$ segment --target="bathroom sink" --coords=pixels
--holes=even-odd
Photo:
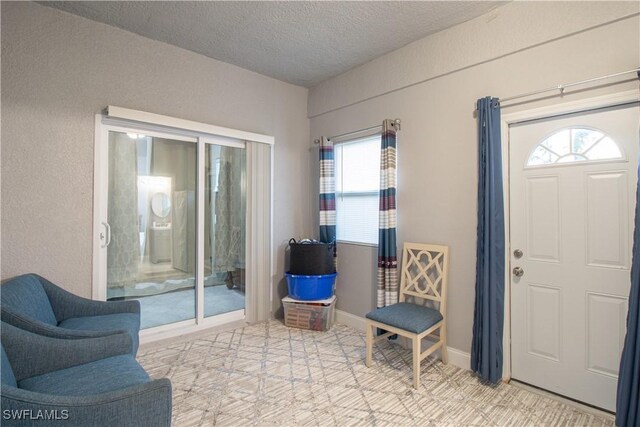
[[[151,230],[164,230],[171,229],[171,225],[170,223],[168,224],[159,224],[151,226]]]

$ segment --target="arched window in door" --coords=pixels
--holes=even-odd
[[[570,163],[623,159],[623,153],[619,146],[611,137],[596,129],[577,127],[560,129],[543,140],[532,150],[527,160],[527,167],[534,167],[560,165]]]

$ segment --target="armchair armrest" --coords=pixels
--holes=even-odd
[[[140,306],[139,302],[134,300],[126,301],[96,301],[78,296],[66,291],[39,275],[38,277],[50,301],[54,313],[58,322],[74,317],[95,316],[122,313],[129,313],[140,314]]]
[[[98,338],[74,339],[61,339],[42,336],[23,330],[2,322],[1,329],[3,346],[10,360],[14,361],[12,367],[17,381],[42,374],[75,366],[117,355],[130,354],[132,346],[132,337],[124,331],[120,333]]]
[[[100,331],[78,330],[68,329],[62,328],[24,316],[20,313],[5,307],[1,307],[1,317],[2,321],[10,324],[26,331],[32,332],[39,335],[55,338],[66,339],[96,338],[126,332],[125,330],[110,330]]]
[[[170,380],[163,378],[146,383],[107,393],[90,396],[63,396],[42,394],[7,386],[2,386],[2,418],[5,422],[11,420],[11,425],[22,426],[31,426],[34,422],[29,416],[40,412],[55,415],[56,419],[49,420],[46,425],[57,425],[67,427],[81,427],[93,425],[108,426],[140,426],[144,425],[161,426],[170,426],[172,410],[171,406],[172,394]],[[20,415],[27,419],[20,420],[16,419]]]

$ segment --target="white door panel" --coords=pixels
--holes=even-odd
[[[619,362],[623,347],[626,327],[627,299],[619,296],[594,293],[589,292],[587,296],[587,322],[586,347],[587,369],[593,372],[610,376],[616,379],[619,366]]]
[[[526,182],[525,211],[527,251],[528,257],[539,261],[560,262],[560,248],[561,242],[560,238],[561,232],[560,228],[561,220],[559,176],[531,176],[525,178]]]
[[[629,241],[630,231],[628,227],[630,216],[628,182],[630,178],[627,170],[614,170],[603,172],[591,172],[585,173],[586,211],[586,261],[588,266],[610,268],[629,269]]]
[[[559,362],[561,358],[561,302],[562,298],[561,289],[557,287],[532,283],[527,283],[527,305],[526,309],[527,315],[527,353]]]
[[[510,232],[511,268],[520,267],[525,271],[521,278],[512,274],[511,289],[512,378],[609,410],[615,410],[617,374],[624,336],[629,286],[638,148],[639,104],[635,104],[514,125],[510,126]],[[518,248],[524,253],[517,259],[513,253]]]

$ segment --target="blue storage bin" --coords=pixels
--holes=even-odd
[[[327,299],[333,296],[335,288],[336,273],[321,275],[297,275],[285,273],[287,279],[289,295],[294,299],[307,301]]]

